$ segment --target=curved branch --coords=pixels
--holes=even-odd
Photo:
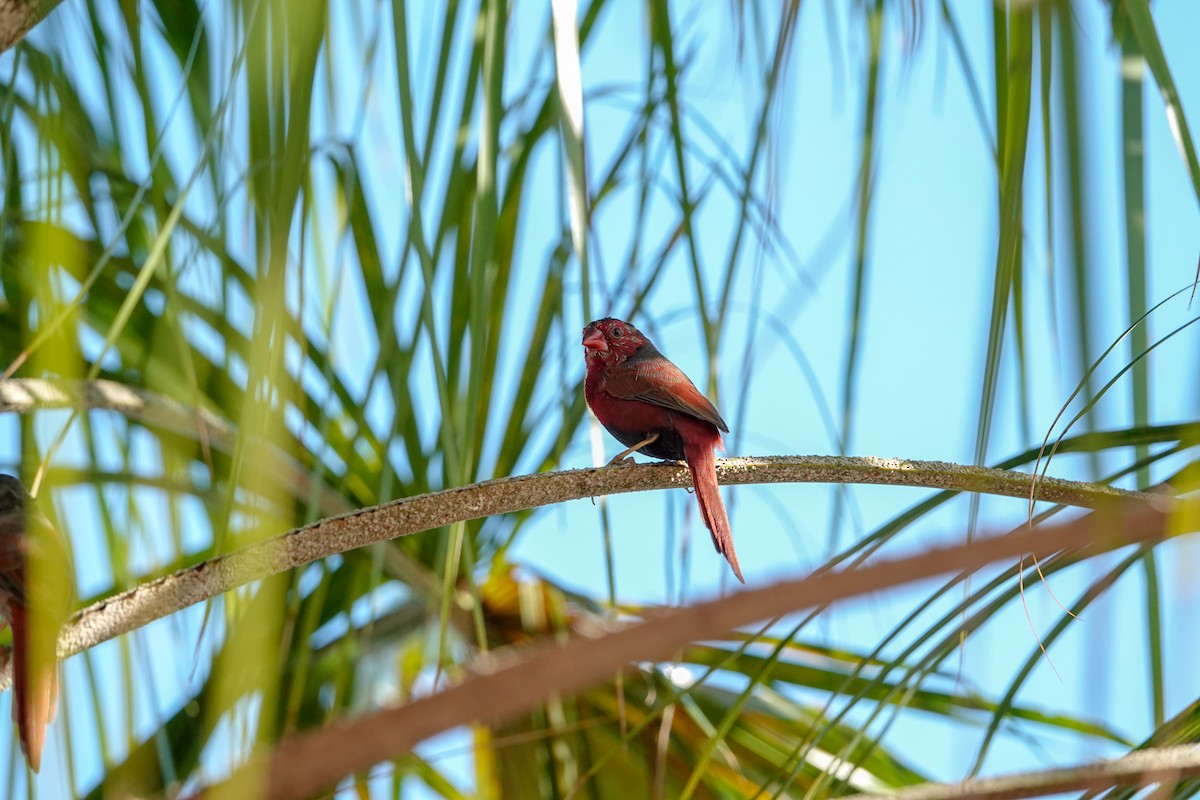
[[[399,500],[320,521],[158,579],[83,609],[60,636],[58,652],[63,659],[188,607],[254,581],[340,553],[457,522],[525,510],[566,501],[611,494],[691,486],[688,468],[667,462],[570,470],[499,479]],[[1026,499],[1032,477],[1025,473],[936,462],[868,457],[777,456],[718,460],[718,479],[725,485],[795,482],[828,482],[896,485],[978,492]],[[1039,493],[1044,500],[1087,508],[1121,499],[1150,499],[1152,495],[1062,479],[1040,480]],[[7,660],[0,662],[0,691],[10,684]]]
[[[607,678],[630,662],[666,660],[690,642],[720,638],[733,629],[799,610],[948,573],[972,571],[994,562],[1032,553],[1042,558],[1063,550],[1086,549],[1090,555],[1135,543],[1161,540],[1167,535],[1170,501],[1114,503],[1109,508],[1048,529],[1019,528],[1016,532],[842,571],[824,573],[741,592],[717,600],[662,612],[645,621],[582,633],[563,645],[533,645],[487,672],[422,699],[295,736],[281,743],[273,753],[253,761],[211,794],[225,797],[225,788],[249,775],[270,775],[265,798],[283,800],[313,796],[336,785],[344,777],[405,753],[431,735],[479,721],[497,723],[512,719],[551,696],[577,691]]]
[[[60,0],[0,0],[0,53],[10,48],[23,38],[31,29],[59,4]]]

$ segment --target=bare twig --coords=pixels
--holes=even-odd
[[[65,408],[107,410],[115,412],[152,430],[163,431],[198,441],[205,447],[228,454],[233,454],[238,434],[236,428],[226,420],[206,409],[187,405],[155,392],[109,380],[50,380],[21,378],[0,380],[0,413],[28,413],[33,411]],[[258,466],[301,498],[312,496],[312,475],[310,470],[272,444],[267,444],[255,450]],[[316,495],[321,514],[327,516],[346,513],[354,509],[343,496],[325,486],[319,486]]]

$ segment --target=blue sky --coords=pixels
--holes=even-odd
[[[988,161],[990,129],[982,130],[944,28],[930,14],[915,47],[902,48],[900,26],[892,24],[883,72],[878,172],[869,247],[867,312],[850,454],[972,462],[996,248],[996,176]],[[778,220],[800,258],[806,290],[780,268],[764,268],[764,313],[775,315],[810,362],[828,406],[839,408],[848,311],[864,41],[835,4],[805,3],[781,116],[789,128],[778,162]],[[1135,739],[1150,724],[1142,647],[1124,645],[1145,623],[1138,615],[1143,589],[1135,569],[1054,647],[1054,670],[1043,660],[1018,700],[1105,719]],[[1119,52],[1107,36],[1106,9],[1096,2],[1075,5],[1082,72],[1096,77],[1084,102],[1090,257],[1086,266],[1094,281],[1094,348],[1105,348],[1127,325],[1120,206]],[[1014,354],[1007,352],[988,459],[996,461],[1038,443],[1077,381],[1069,315],[1053,307],[1049,287],[1067,293],[1063,230],[1055,230],[1056,250],[1046,251],[1044,194],[1035,178],[1026,200],[1027,299],[1033,403],[1028,433],[1020,429]],[[765,329],[754,358],[745,408],[736,405],[749,291],[742,286],[722,353],[720,408],[736,428],[729,439],[731,455],[830,453],[833,449],[815,398],[789,346]],[[690,599],[731,587],[730,580],[684,495],[644,494],[610,498],[618,591],[621,597],[659,603],[675,600],[681,538],[690,538]],[[727,489],[739,557],[750,585],[806,572],[827,553],[833,489],[790,485]],[[1196,261],[1197,202],[1170,135],[1157,91],[1148,81],[1145,100],[1150,294],[1153,303],[1193,278]],[[693,108],[744,153],[751,80],[729,68],[727,9],[714,7],[676,18],[695,57]],[[513,557],[597,596],[606,591],[599,514],[589,502],[579,501],[541,514]],[[1187,630],[1198,599],[1187,578],[1196,569],[1194,544],[1178,543],[1161,548],[1168,663],[1168,711],[1200,691],[1191,665],[1200,654]],[[995,620],[963,653],[963,676],[988,697],[1001,693],[1037,642],[1019,606]],[[807,635],[868,650],[931,587],[913,587],[841,606]],[[978,741],[943,724],[909,720],[885,741],[939,778],[960,777]],[[1200,26],[1200,7],[1186,2],[1160,2],[1153,7],[1186,112],[1200,114],[1200,55],[1190,42]],[[1155,421],[1195,419],[1195,333],[1163,346],[1153,357]],[[694,318],[673,314],[693,302],[666,282],[652,306],[660,322],[655,343],[701,385],[707,376]],[[843,545],[925,497],[920,490],[856,486],[852,491],[856,522],[839,535]],[[613,14],[584,64],[584,82],[604,83],[609,70],[633,70],[618,44],[640,33],[644,19]],[[953,4],[984,97],[991,94],[991,15],[984,4]],[[908,551],[966,530],[966,500],[929,517],[893,552]],[[700,251],[712,254],[713,284],[725,251],[721,219],[732,211],[717,199],[704,207]],[[982,519],[995,532],[1020,522],[1026,511],[1020,500],[984,499]],[[587,107],[592,156],[602,150],[616,113],[597,100]],[[1009,738],[985,765],[991,771],[1031,764],[1030,750]],[[1030,615],[1043,633],[1060,614],[1041,586],[1028,590]],[[1118,388],[1098,411],[1102,427],[1127,420],[1128,394]],[[1183,301],[1175,301],[1150,322],[1156,336],[1191,318]],[[1056,595],[1069,603],[1094,573],[1059,576],[1051,583]],[[1050,471],[1057,476],[1088,477],[1087,463],[1059,457]],[[1049,749],[1032,754],[1035,765],[1101,755]],[[596,247],[621,252],[619,224],[598,231]],[[1038,177],[1044,169],[1038,131],[1031,142],[1027,174]],[[573,463],[592,463],[588,441],[579,441]],[[1101,373],[1106,379],[1129,358],[1123,349]],[[685,263],[672,265],[685,286]],[[619,449],[605,434],[606,455]]]

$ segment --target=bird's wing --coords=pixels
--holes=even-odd
[[[27,522],[29,534],[26,545],[27,559],[37,564],[38,573],[41,577],[38,585],[33,588],[37,602],[41,603],[57,624],[62,625],[70,615],[74,607],[75,597],[75,579],[73,557],[67,538],[35,505],[28,513]]]
[[[642,401],[680,412],[710,423],[726,433],[730,429],[711,402],[700,392],[681,370],[664,357],[660,356],[642,360],[631,360],[609,369],[606,376],[605,389],[611,395],[624,399]]]
[[[18,508],[0,512],[0,592],[6,593],[19,602],[25,602],[24,583],[24,568],[27,550],[24,532],[25,523],[23,510]]]
[[[39,603],[45,604],[52,614],[65,620],[72,610],[74,599],[74,573],[72,556],[67,542],[61,533],[34,505],[25,509],[10,509],[0,513],[0,592],[6,592],[21,603],[28,603],[27,571],[30,560],[38,561],[40,577],[36,593]]]

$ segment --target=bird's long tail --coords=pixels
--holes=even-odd
[[[720,493],[716,475],[714,448],[709,444],[693,444],[685,442],[684,451],[691,475],[702,518],[712,537],[716,550],[724,556],[740,582],[745,583],[738,563],[727,513]]]
[[[32,639],[26,609],[16,604],[10,604],[10,623],[13,635],[13,718],[18,730],[21,746],[31,769],[38,772],[47,728],[56,713],[58,696],[58,675],[56,659],[53,650],[34,657]]]

